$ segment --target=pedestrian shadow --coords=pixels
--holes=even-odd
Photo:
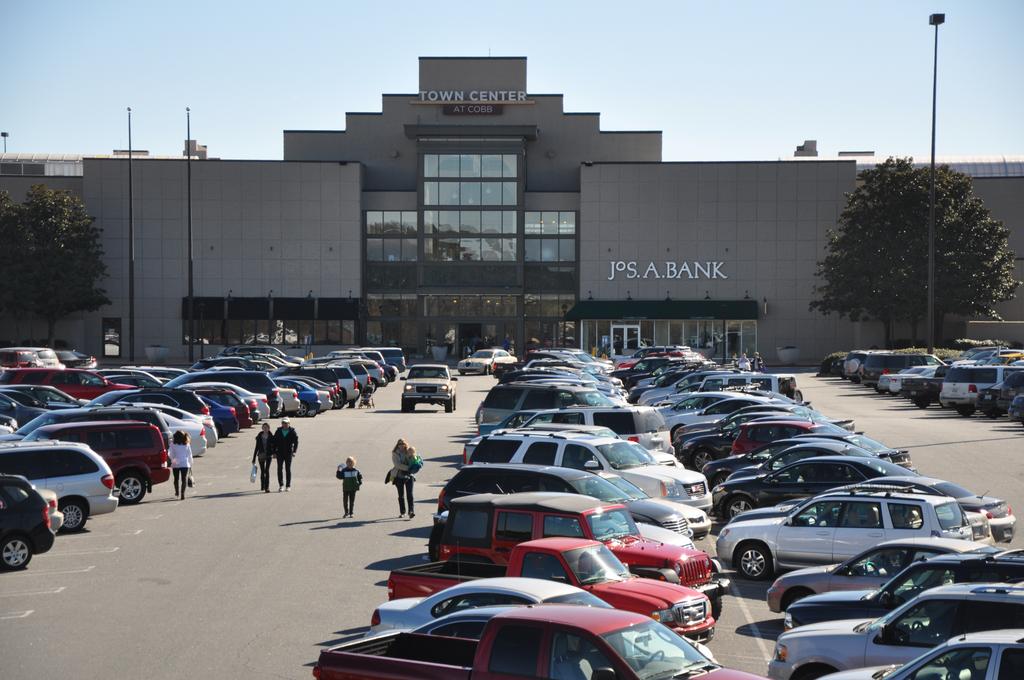
[[[400,537],[406,537],[428,539],[432,530],[432,526],[426,525],[428,526],[416,526],[407,528],[390,534],[391,536]]]
[[[407,555],[375,561],[363,567],[368,570],[383,571],[392,571],[425,563],[429,560],[428,556],[425,554]]]
[[[314,526],[309,528],[309,530],[330,530],[352,528],[356,528],[368,525],[373,525],[394,522],[402,522],[407,521],[402,518],[386,518],[367,520],[358,520],[351,518],[332,518],[327,520],[312,521],[306,522],[296,522],[291,524],[320,524],[320,526]],[[326,524],[333,521],[333,524]]]
[[[198,494],[191,496],[186,495],[186,498],[193,498],[207,500],[214,499],[240,497],[262,494],[263,492],[259,490],[247,490],[243,491],[226,492],[215,494]]]
[[[774,619],[770,619],[744,624],[736,628],[736,633],[743,636],[763,639],[769,641],[775,641],[783,631],[783,625],[781,617]]]

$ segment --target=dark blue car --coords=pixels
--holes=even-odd
[[[230,407],[218,403],[204,396],[199,395],[204,404],[209,408],[210,414],[214,421],[218,436],[222,438],[239,431],[240,429],[238,422],[234,413]]]
[[[295,389],[300,403],[299,416],[314,416],[324,409],[326,405],[322,403],[319,393],[308,384],[299,380],[289,378],[275,377],[273,379],[274,383],[281,387]]]

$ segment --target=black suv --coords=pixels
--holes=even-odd
[[[34,554],[47,552],[53,546],[54,536],[50,529],[50,515],[47,503],[26,478],[18,475],[0,474],[0,569],[7,570],[20,569],[26,567]]]
[[[980,391],[977,402],[977,409],[991,418],[995,418],[1008,412],[1010,405],[1015,397],[1024,393],[1024,371],[1005,372],[1003,381]]]
[[[863,591],[841,591],[809,596],[794,603],[787,609],[785,623],[787,628],[819,622],[843,619],[871,619],[879,617],[909,601],[924,591],[934,587],[956,583],[1001,583],[1024,578],[1024,550],[1001,551],[988,545],[972,552],[942,555],[910,564],[879,589],[866,595]]]
[[[927,354],[895,354],[873,353],[867,355],[861,364],[859,371],[861,384],[872,387],[878,390],[877,386],[881,375],[898,373],[908,368],[919,366],[938,366],[943,364],[937,357]]]

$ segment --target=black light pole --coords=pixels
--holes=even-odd
[[[190,145],[191,141],[190,126],[190,108],[186,106],[187,134],[185,151],[187,158],[187,238],[188,260],[188,311],[189,333],[189,363],[194,362],[195,328],[194,299],[194,285],[193,270],[194,266],[193,249],[192,202],[192,191],[191,150]]]
[[[129,330],[128,339],[129,349],[129,363],[135,365],[135,287],[134,283],[135,271],[135,246],[133,200],[133,180],[131,108],[127,106],[128,126],[128,198],[129,202],[128,211],[128,234],[129,256],[128,288],[129,308]]]
[[[936,130],[937,63],[937,53],[938,27],[945,22],[945,14],[932,14],[929,18],[929,24],[935,27],[934,36],[933,71],[933,88],[931,140],[929,208],[928,237],[928,272],[927,295],[927,347],[928,353],[933,353],[935,344],[935,202],[935,164]]]
[[[0,137],[2,137],[3,141],[4,153],[8,152],[7,151],[7,139],[9,136],[9,132],[3,131],[4,132],[0,132]]]

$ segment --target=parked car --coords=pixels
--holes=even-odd
[[[265,354],[274,356],[281,360],[293,365],[298,365],[302,361],[296,357],[287,354],[279,348],[272,345],[235,345],[222,348],[220,354],[223,356],[229,356],[237,354]]]
[[[855,455],[816,455],[787,465],[776,471],[765,472],[752,476],[741,476],[731,477],[713,490],[713,504],[719,515],[730,519],[754,508],[769,507],[784,502],[818,495],[834,488],[885,476],[903,476],[907,469],[871,456],[864,457]],[[825,443],[811,443],[800,446],[809,451],[820,451],[826,448]],[[845,444],[828,443],[827,448],[855,448]],[[870,517],[862,520],[876,524],[881,524],[881,518]],[[859,517],[850,521],[862,521]]]
[[[602,426],[610,429],[621,438],[638,444],[652,453],[659,452],[666,454],[665,461],[674,464],[669,436],[664,418],[657,410],[651,407],[627,406],[629,407],[573,407],[541,411],[525,422],[523,426],[528,428],[536,424],[553,423]]]
[[[672,405],[664,406],[659,408],[674,441],[677,434],[681,429],[704,423],[710,425],[723,420],[738,410],[750,406],[765,406],[771,403],[769,399],[726,392],[700,393],[681,400]]]
[[[776,578],[765,595],[770,612],[784,613],[794,603],[812,595],[853,591],[870,591],[881,587],[911,563],[925,560],[938,555],[973,552],[984,553],[996,550],[981,543],[945,538],[926,537],[883,541],[844,561],[837,564],[808,567],[788,572]]]
[[[528,430],[519,430],[513,433],[487,435],[478,444],[468,463],[498,463],[554,465],[582,470],[611,472],[620,475],[642,489],[651,496],[694,506],[706,511],[711,505],[706,479],[698,472],[656,464],[648,452],[633,442],[573,433],[532,432]]]
[[[706,377],[695,390],[700,392],[711,391],[717,391],[729,388],[749,386],[781,394],[798,402],[803,402],[803,394],[797,387],[797,380],[795,374],[736,373],[738,374],[714,375]]]
[[[0,415],[8,417],[20,423],[25,423],[44,413],[48,412],[43,403],[26,394],[20,393],[11,393],[4,391],[0,391]]]
[[[479,425],[500,421],[512,413],[522,410],[541,410],[563,408],[570,406],[614,406],[613,402],[594,388],[563,385],[550,385],[527,383],[510,383],[493,387],[476,412],[476,421]]]
[[[401,412],[410,412],[414,410],[416,405],[422,403],[442,405],[447,413],[453,412],[457,405],[456,387],[454,383],[459,379],[452,376],[447,366],[443,364],[418,364],[409,368],[407,375],[402,377],[401,381],[406,381],[401,399]]]
[[[81,369],[28,368],[30,369],[9,369],[0,374],[0,384],[26,384],[49,385],[54,386],[74,398],[83,399],[93,399],[100,395],[113,390],[131,389],[132,386],[117,383],[108,380],[94,372]]]
[[[887,680],[939,680],[946,678],[953,680],[965,679],[976,680],[1013,680],[1024,677],[1024,628],[969,633],[952,638],[944,643],[926,651],[903,665],[872,666],[827,675],[827,680],[877,680],[883,677]]]
[[[880,393],[894,395],[898,395],[902,388],[902,382],[904,378],[912,376],[918,376],[929,377],[934,376],[938,366],[914,366],[900,371],[897,373],[883,373],[880,377],[875,389]]]
[[[145,388],[160,387],[163,383],[154,377],[135,374],[126,375],[124,374],[115,374],[106,376],[108,379],[121,385],[126,385],[141,388]]]
[[[213,399],[207,394],[198,393],[197,395],[208,409],[213,420],[218,437],[223,438],[240,431],[241,427],[236,408],[227,404],[223,404]],[[241,404],[239,399],[239,408],[245,408],[245,418],[249,421],[248,408]],[[228,394],[237,399],[236,395],[224,389],[223,393]]]
[[[832,492],[806,500],[782,517],[768,517],[728,523],[720,532],[717,542],[717,556],[726,565],[733,565],[742,576],[755,580],[768,579],[777,571],[821,564],[830,564],[848,559],[864,550],[885,540],[934,536],[966,540],[971,538],[970,528],[962,510],[955,500],[945,496],[927,496],[894,492]]]
[[[282,404],[277,387],[265,372],[259,371],[201,372],[190,373],[171,380],[164,386],[168,388],[175,388],[194,383],[205,382],[230,383],[253,393],[262,395],[264,404],[270,411],[262,416],[268,418],[280,412]]]
[[[876,586],[815,595],[802,599],[788,610],[783,624],[787,630],[800,626],[841,619],[859,619],[879,617],[913,599],[928,589],[954,583],[974,583],[1018,581],[1024,577],[1024,560],[1019,551],[1001,551],[991,546],[970,542],[960,542],[965,544],[965,549],[950,551],[911,561],[902,569],[892,574]]]
[[[1001,629],[1024,628],[1024,588],[1003,584],[958,584],[933,588],[879,619],[851,619],[803,626],[779,635],[767,675],[775,680],[814,679],[835,671],[878,665],[901,664],[912,660],[922,652],[963,634]]]
[[[585,539],[558,537],[523,542],[512,547],[506,565],[457,561],[436,562],[393,570],[387,581],[389,600],[401,602],[403,598],[424,598],[435,601],[435,593],[451,593],[456,584],[475,583],[484,585],[509,577],[522,577],[546,582],[567,584],[595,596],[612,607],[648,615],[669,627],[678,634],[699,640],[708,640],[713,637],[716,620],[712,614],[710,601],[704,594],[682,585],[637,577],[602,543]],[[533,602],[510,602],[496,604],[533,604]]]
[[[51,523],[51,510],[48,503],[32,484],[22,476],[0,473],[0,569],[7,571],[26,568],[34,555],[47,552],[53,546],[55,530]]]
[[[120,504],[131,505],[139,503],[155,484],[165,483],[170,477],[167,453],[160,431],[152,425],[135,421],[89,421],[51,425],[38,428],[23,441],[77,442],[86,445],[106,461],[114,475]]]
[[[869,355],[877,352],[879,350],[857,350],[848,353],[844,362],[843,377],[856,384],[860,383],[860,369],[864,361]]]
[[[234,393],[248,408],[252,422],[255,423],[271,417],[271,408],[263,394],[252,392],[231,382],[210,382],[190,383],[184,386],[185,390],[196,392],[207,389],[227,390]]]
[[[320,680],[422,680],[426,678],[461,680],[511,678],[532,679],[549,678],[588,678],[592,680],[652,680],[656,678],[682,678],[698,672],[705,680],[758,680],[757,676],[722,668],[668,628],[647,616],[611,609],[586,608],[550,604],[543,607],[518,607],[496,615],[485,624],[479,640],[393,633],[347,643],[321,652],[312,673]]]
[[[97,361],[95,357],[75,350],[54,350],[59,360],[66,368],[72,368],[95,369],[97,366]]]
[[[229,410],[232,417],[235,421],[237,427],[236,431],[252,427],[255,423],[253,416],[253,409],[246,403],[233,391],[226,388],[200,385],[194,388],[195,394],[204,400]],[[231,429],[223,426],[215,413],[215,422],[221,425],[221,429],[227,432]]]
[[[115,404],[156,403],[164,404],[175,407],[196,415],[207,415],[208,407],[190,390],[176,388],[154,387],[109,392],[89,402],[89,406],[111,406]]]
[[[106,462],[86,445],[69,442],[18,442],[0,444],[0,473],[22,476],[34,483],[44,485],[58,495],[60,511],[64,514],[63,531],[81,531],[91,516],[113,512],[118,507],[118,499],[115,493],[115,478]]]
[[[188,372],[183,369],[158,366],[133,365],[119,367],[122,369],[130,369],[143,371],[165,382],[181,375],[184,375]]]
[[[30,368],[35,367],[60,369],[64,367],[55,352],[51,349],[43,347],[7,347],[0,350],[0,360],[3,368]]]
[[[931,403],[938,402],[945,376],[950,366],[938,366],[931,376],[926,375],[906,376],[901,380],[901,395],[908,399],[919,408],[927,408]]]
[[[580,495],[536,492],[505,495],[482,494],[453,499],[438,551],[441,560],[457,559],[506,565],[510,549],[517,544],[536,539],[553,537],[584,538],[602,542],[638,576],[683,584],[707,595],[717,616],[729,581],[718,575],[710,557],[703,551],[650,540],[643,537],[624,505],[607,503]]]
[[[137,402],[136,406],[152,409],[161,412],[168,423],[169,429],[174,430],[174,422],[181,421],[193,422],[203,427],[200,434],[205,440],[206,448],[213,448],[220,442],[214,418],[207,414],[193,414],[173,406],[159,403]],[[176,420],[170,421],[169,417]]]
[[[507,365],[516,363],[516,358],[504,350],[495,348],[496,349],[484,349],[478,350],[468,357],[459,362],[457,366],[460,375],[464,375],[468,373],[477,373],[488,375],[492,373],[496,364],[505,364]]]
[[[975,412],[977,399],[979,391],[1004,381],[1011,374],[1024,370],[1022,367],[997,366],[960,366],[954,365],[947,372],[944,379],[939,397],[940,403],[945,407],[954,408],[961,416],[970,416]]]
[[[1024,423],[1024,395],[1019,395],[1012,400],[1008,412],[1008,416],[1011,421],[1018,421]]]
[[[863,360],[859,369],[860,381],[864,386],[873,387],[879,392],[878,385],[881,376],[885,374],[898,373],[902,370],[916,366],[938,366],[944,363],[932,354],[887,353],[879,352],[870,354]]]
[[[292,411],[299,417],[313,417],[323,410],[326,404],[330,404],[330,397],[328,391],[319,392],[307,384],[297,380],[277,377],[272,379],[279,389],[291,391],[294,395],[296,404]],[[286,407],[286,412],[290,410]]]
[[[12,435],[0,436],[0,443],[8,441],[20,441],[40,427],[50,425],[74,422],[109,420],[133,420],[148,423],[158,428],[162,434],[166,446],[170,445],[171,433],[162,415],[153,409],[131,405],[117,405],[113,406],[87,406],[76,409],[68,409],[56,411],[49,411],[24,424]]]
[[[978,410],[990,417],[995,418],[1007,413],[1014,398],[1019,395],[1024,394],[1024,371],[1018,370],[1004,376],[1002,381],[980,391],[978,396],[977,405]]]
[[[733,455],[735,443],[744,425],[750,423],[763,423],[770,426],[765,429],[758,429],[754,431],[755,436],[766,437],[788,438],[798,434],[812,435],[819,432],[832,433],[843,432],[839,428],[826,424],[816,424],[808,420],[802,420],[780,417],[780,413],[755,411],[737,415],[719,428],[706,432],[698,432],[676,444],[676,454],[679,461],[693,469],[702,469],[708,462]],[[740,451],[735,451],[737,455],[757,447],[748,435]]]
[[[44,385],[0,385],[0,392],[20,392],[29,395],[44,405],[45,408],[51,410],[81,407],[84,402],[68,395],[55,387]]]

